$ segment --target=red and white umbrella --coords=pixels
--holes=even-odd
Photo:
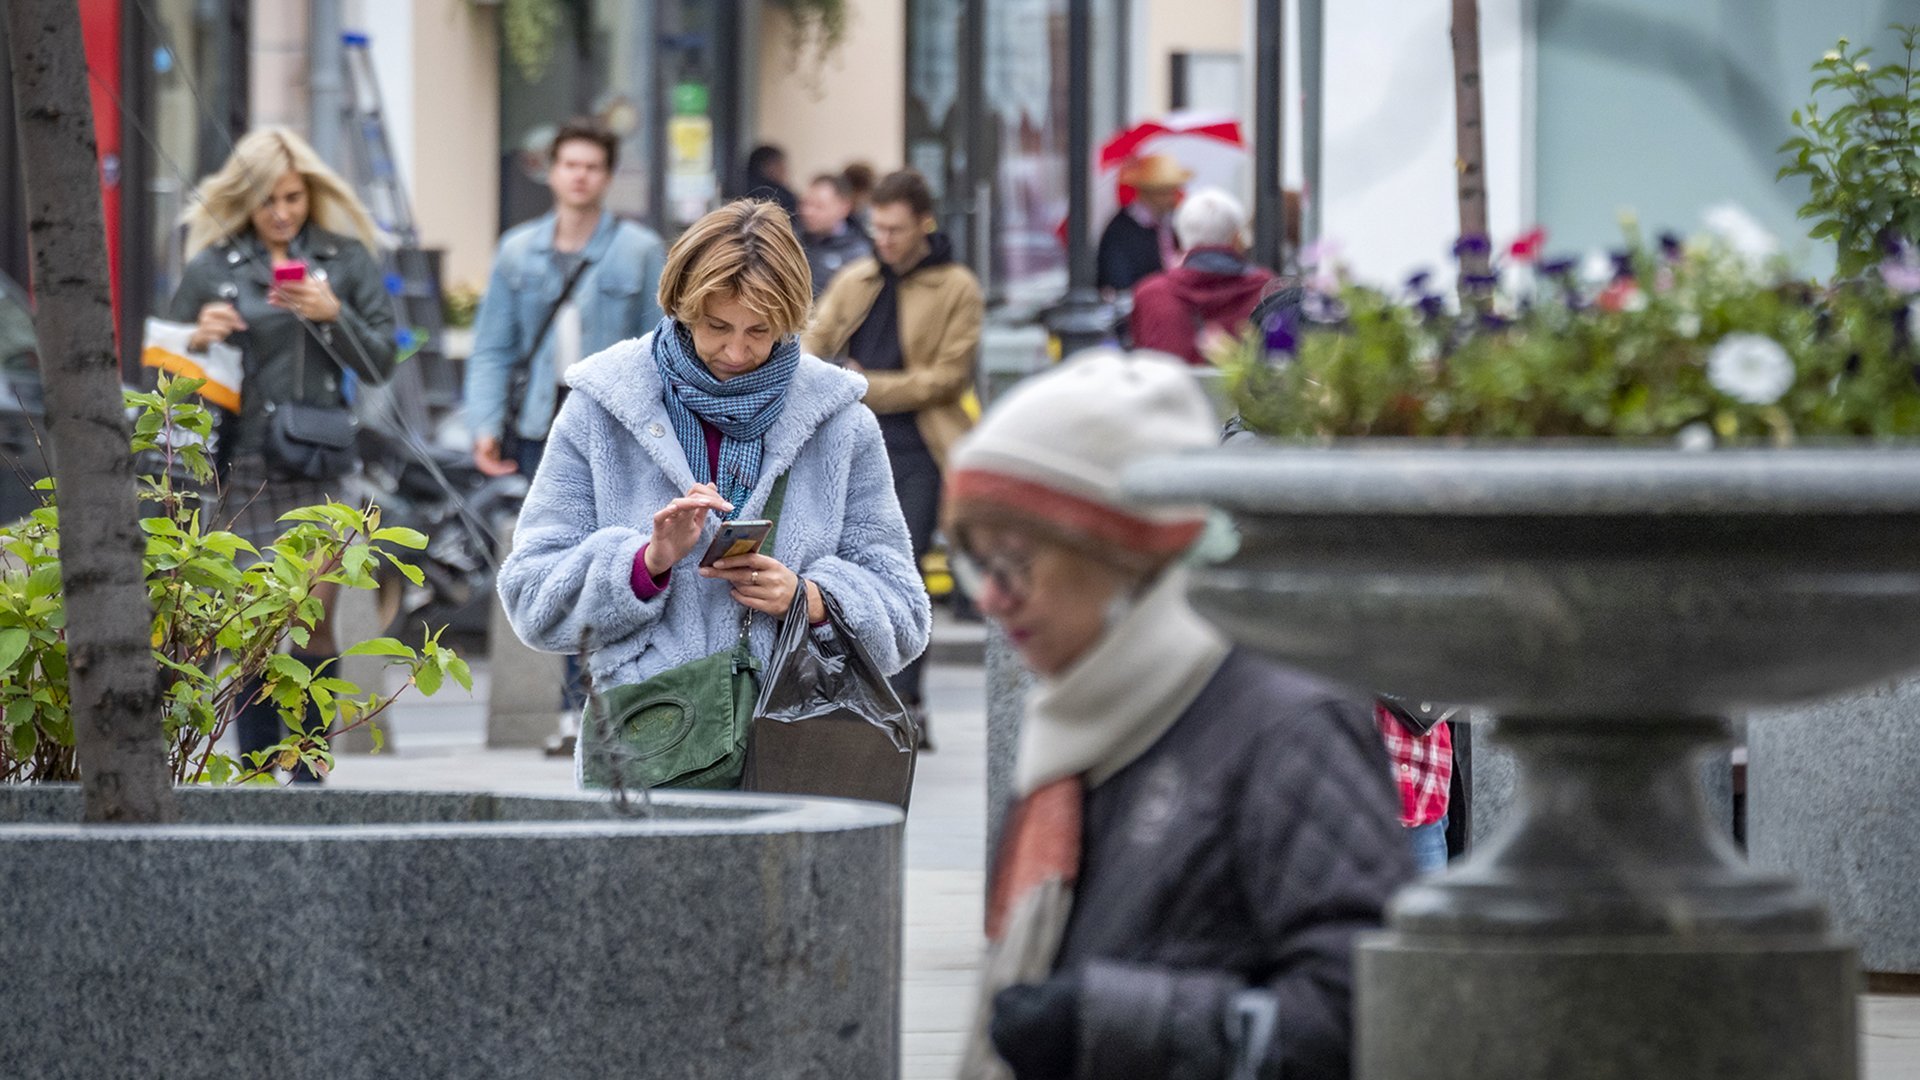
[[[1168,156],[1195,175],[1191,185],[1219,187],[1231,192],[1239,189],[1248,151],[1238,120],[1229,114],[1191,111],[1176,112],[1140,123],[1109,139],[1099,150],[1098,167],[1102,175],[1115,179],[1117,199],[1122,206],[1131,202],[1135,193],[1130,187],[1117,183],[1121,168],[1130,160],[1155,154]]]

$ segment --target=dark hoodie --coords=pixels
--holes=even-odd
[[[1135,347],[1165,351],[1197,366],[1208,363],[1199,346],[1210,327],[1229,334],[1238,333],[1276,275],[1226,247],[1202,247],[1190,252],[1180,266],[1145,278],[1135,287],[1130,329]]]
[[[847,343],[847,355],[858,357],[863,367],[872,370],[901,370],[904,366],[898,311],[898,288],[901,278],[953,262],[951,241],[945,234],[936,232],[929,235],[929,254],[901,276],[883,262],[879,266],[882,285],[864,321],[853,332]],[[879,418],[888,448],[901,449],[925,447],[914,413],[883,413]]]

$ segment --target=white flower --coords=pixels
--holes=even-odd
[[[1703,422],[1697,421],[1684,426],[1678,434],[1676,441],[1678,448],[1684,451],[1697,452],[1713,449],[1716,443],[1715,435],[1711,427]]]
[[[1723,203],[1710,208],[1704,215],[1705,226],[1731,250],[1745,259],[1756,270],[1780,251],[1778,241],[1762,224],[1744,209],[1733,203]]]
[[[1841,55],[1836,51],[1829,51],[1824,55],[1823,60],[1829,62],[1836,62],[1842,59]]]
[[[1870,66],[1865,60],[1854,64],[1854,70],[1859,73],[1866,73],[1870,71]]]
[[[1702,325],[1701,318],[1698,313],[1688,311],[1680,314],[1675,321],[1675,329],[1682,336],[1688,338],[1697,338],[1701,331]]]
[[[1725,336],[1713,349],[1708,358],[1708,377],[1711,384],[1722,393],[1744,403],[1755,405],[1771,405],[1778,401],[1793,385],[1796,372],[1791,358],[1779,343],[1764,335],[1736,333]]]
[[[1582,257],[1577,273],[1582,282],[1594,287],[1604,286],[1614,280],[1617,270],[1614,260],[1606,251],[1590,250]]]

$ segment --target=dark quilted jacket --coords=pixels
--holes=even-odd
[[[1080,1077],[1113,1080],[1226,1078],[1235,1060],[1225,1021],[1231,996],[1253,985],[1268,988],[1277,999],[1278,1023],[1271,1053],[1258,1075],[1296,1080],[1348,1077],[1351,1036],[1351,953],[1354,934],[1379,926],[1387,899],[1414,874],[1386,755],[1368,705],[1306,675],[1236,649],[1190,708],[1146,754],[1087,795],[1081,876],[1057,970],[1081,974]]]

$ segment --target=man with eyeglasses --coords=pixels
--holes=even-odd
[[[909,168],[885,177],[872,193],[870,227],[875,254],[842,269],[818,302],[816,316],[802,343],[812,355],[837,358],[869,380],[865,403],[878,415],[892,467],[896,493],[909,526],[916,560],[924,558],[936,529],[947,453],[973,423],[960,402],[972,387],[983,314],[982,294],[973,273],[953,259],[951,240],[937,230],[932,194],[923,176]],[[924,747],[932,749],[923,693],[924,661],[917,659],[894,678],[894,687],[919,722]]]

